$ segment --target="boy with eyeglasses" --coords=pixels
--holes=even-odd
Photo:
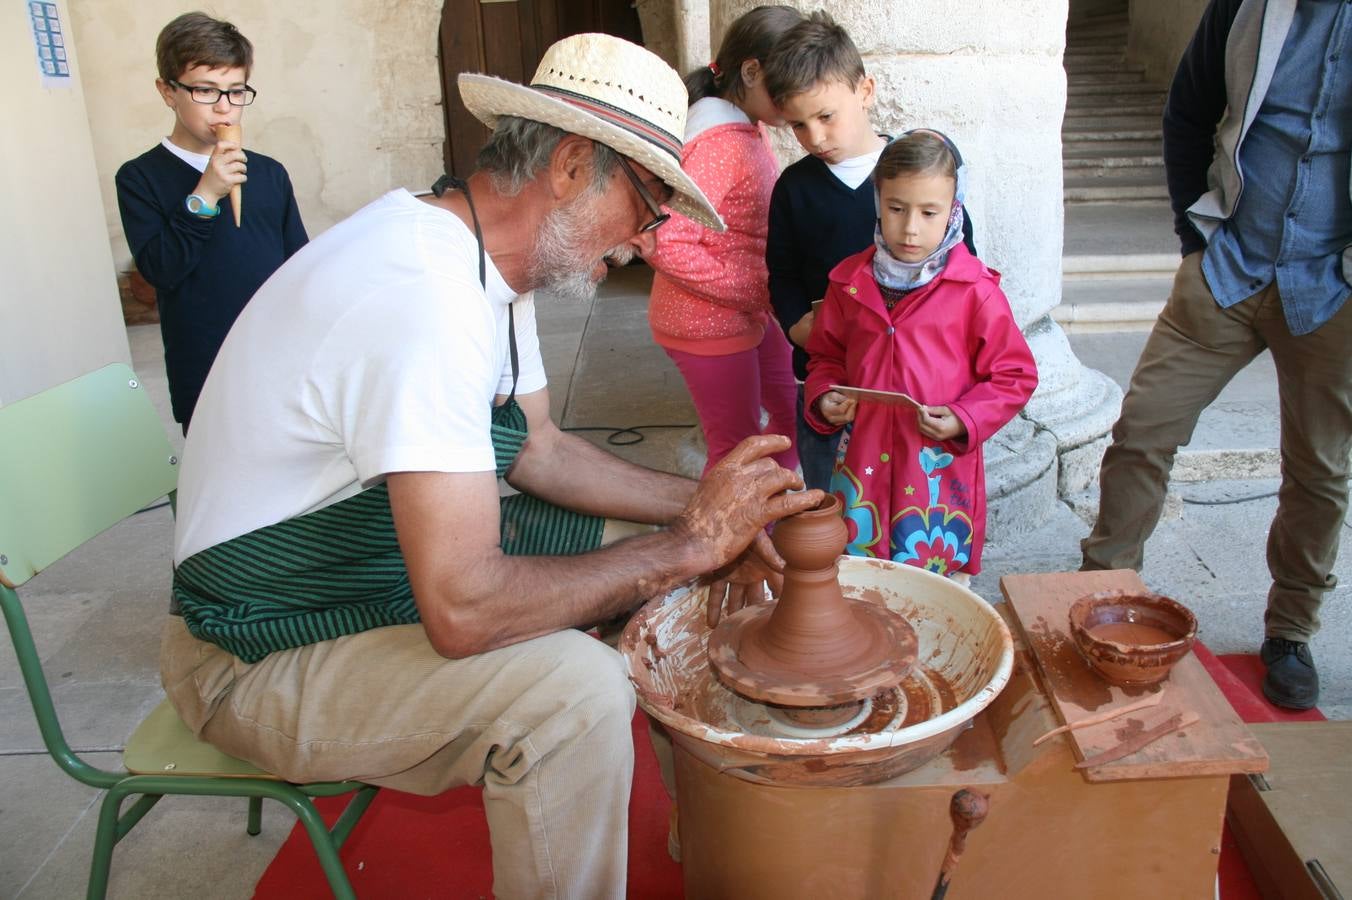
[[[230,23],[196,12],[180,15],[163,28],[157,40],[157,90],[176,118],[170,135],[153,148],[121,166],[116,176],[117,197],[125,236],[139,272],[156,290],[173,414],[186,433],[197,398],[219,348],[234,321],[259,286],[308,240],[288,175],[281,163],[255,152],[247,156],[238,142],[216,138],[217,127],[237,124],[257,92],[246,83],[252,64],[253,45]],[[239,228],[227,201],[230,189],[249,181]]]

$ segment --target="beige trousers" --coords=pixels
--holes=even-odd
[[[1312,333],[1293,337],[1286,323],[1276,283],[1228,309],[1218,307],[1201,271],[1202,252],[1183,259],[1169,298],[1138,361],[1100,473],[1101,490],[1098,520],[1082,546],[1084,569],[1141,568],[1144,544],[1159,520],[1177,447],[1189,441],[1200,415],[1238,371],[1265,349],[1270,350],[1277,373],[1280,406],[1282,479],[1278,507],[1268,535],[1266,554],[1272,580],[1265,617],[1267,636],[1306,641],[1319,629],[1318,610],[1324,594],[1338,583],[1333,571],[1348,503],[1349,454],[1352,450],[1352,302],[1347,302],[1331,320]]]
[[[163,631],[161,666],[165,690],[189,727],[221,749],[295,782],[354,779],[429,796],[463,784],[482,784],[493,849],[494,894],[501,898],[621,898],[626,891],[627,811],[633,768],[631,725],[635,699],[618,653],[578,631],[560,632],[462,660],[447,660],[433,650],[420,625],[392,626],[276,653],[252,665],[190,635],[181,618],[171,616]]]

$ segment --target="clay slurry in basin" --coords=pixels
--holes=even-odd
[[[1078,650],[1089,665],[1107,682],[1121,686],[1148,685],[1164,680],[1173,665],[1190,651],[1197,629],[1196,617],[1185,607],[1170,598],[1155,594],[1134,594],[1118,591],[1111,591],[1083,596],[1072,605],[1069,616],[1071,632]]]
[[[774,545],[786,562],[783,591],[776,604],[750,606],[723,621],[708,640],[709,660],[721,680],[739,695],[783,708],[771,712],[771,717],[789,727],[829,728],[867,715],[865,699],[901,683],[914,665],[918,644],[913,628],[902,617],[882,604],[844,598],[839,586],[837,560],[848,538],[837,498],[829,495],[818,507],[780,521],[773,532]]]
[[[848,601],[886,606],[914,628],[919,648],[916,664],[899,684],[876,692],[864,722],[807,736],[787,733],[771,716],[771,706],[732,691],[714,672],[707,659],[711,629],[706,616],[707,588],[685,586],[647,604],[628,624],[619,644],[642,708],[669,730],[680,754],[688,754],[726,777],[761,784],[843,786],[876,783],[915,769],[942,753],[1007,683],[1013,667],[1013,641],[1005,621],[988,603],[950,581],[905,564],[843,556],[836,561],[843,593]]]

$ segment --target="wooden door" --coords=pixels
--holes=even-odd
[[[642,44],[642,36],[637,12],[628,0],[445,0],[440,23],[439,52],[446,136],[443,157],[447,172],[466,178],[473,170],[475,158],[487,135],[487,129],[470,114],[461,101],[455,79],[460,72],[481,72],[522,83],[529,82],[546,48],[561,37],[584,32],[606,32]]]

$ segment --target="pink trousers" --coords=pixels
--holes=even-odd
[[[704,356],[667,348],[666,352],[677,366],[689,389],[708,448],[705,473],[746,437],[763,433],[784,435],[793,440],[796,431],[795,416],[796,382],[792,371],[792,348],[776,322],[770,321],[759,346],[739,353],[717,356]],[[792,470],[798,466],[796,446],[773,457],[779,465]],[[768,425],[761,429],[761,408],[769,414]]]

